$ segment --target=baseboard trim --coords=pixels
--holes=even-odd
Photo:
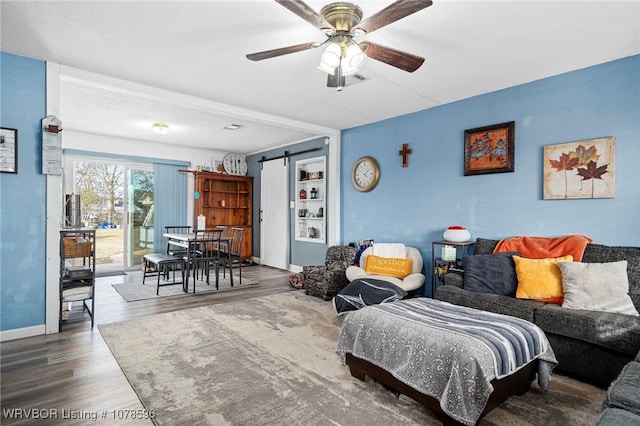
[[[302,272],[303,268],[304,267],[296,265],[290,264],[289,265],[288,270],[291,272]],[[257,264],[261,264],[260,262],[260,258],[258,257],[253,257],[253,262]]]
[[[0,342],[2,342],[24,338],[31,337],[39,335],[43,335],[47,332],[44,324],[40,325],[10,330],[0,331]]]

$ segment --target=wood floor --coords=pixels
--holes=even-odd
[[[92,330],[86,316],[78,305],[73,310],[61,333],[34,337],[7,342],[0,344],[0,405],[2,409],[1,424],[34,424],[34,415],[39,417],[38,424],[88,425],[92,424],[145,425],[153,424],[149,419],[131,419],[143,407],[95,326]],[[290,272],[258,265],[253,265],[242,268],[242,276],[258,281],[258,285],[240,286],[232,291],[192,294],[132,302],[125,302],[110,285],[135,280],[141,281],[141,273],[100,278],[96,279],[96,325],[149,315],[255,297],[294,290],[287,282]]]

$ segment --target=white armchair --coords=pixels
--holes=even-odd
[[[417,248],[405,246],[405,258],[412,260],[412,266],[411,273],[403,279],[384,275],[371,275],[366,273],[364,268],[368,256],[374,253],[374,246],[367,248],[362,254],[360,258],[360,263],[363,267],[355,266],[349,266],[346,270],[346,277],[350,282],[359,279],[364,278],[377,279],[389,282],[399,287],[408,292],[414,292],[424,284],[425,280],[425,276],[422,272],[423,266],[423,260],[421,255]]]

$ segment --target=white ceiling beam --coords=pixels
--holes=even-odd
[[[206,99],[157,88],[137,83],[61,65],[60,70],[60,80],[95,88],[98,88],[149,100],[172,104],[174,105],[226,116],[232,118],[240,118],[258,123],[269,125],[277,127],[316,134],[320,136],[334,136],[340,134],[340,130],[305,122],[290,119],[270,114],[221,103]]]

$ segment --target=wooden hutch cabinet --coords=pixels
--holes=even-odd
[[[242,176],[200,171],[194,171],[195,183],[195,191],[199,196],[194,197],[194,227],[197,227],[198,218],[201,214],[205,216],[205,224],[207,229],[212,229],[219,225],[230,227],[244,227],[242,250],[242,258],[250,261],[252,257],[252,218],[253,176]]]

